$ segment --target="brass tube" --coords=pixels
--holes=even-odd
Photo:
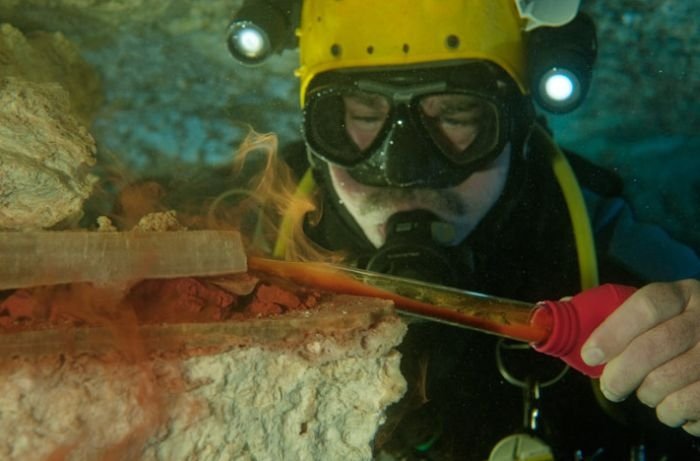
[[[337,265],[311,262],[291,262],[252,257],[248,261],[249,269],[277,276],[294,282],[301,285],[332,292],[388,299],[392,301],[400,312],[429,319],[531,343],[539,343],[548,337],[549,331],[547,327],[530,324],[531,313],[536,308],[533,304],[466,291]]]

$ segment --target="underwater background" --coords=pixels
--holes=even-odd
[[[225,45],[225,29],[241,0],[157,1],[125,0],[0,0],[0,23],[8,22],[26,34],[38,30],[62,33],[79,48],[81,56],[99,73],[103,93],[90,129],[98,144],[98,158],[115,157],[136,175],[146,176],[167,173],[168,169],[205,165],[228,164],[248,130],[277,133],[282,144],[299,139],[298,83],[293,74],[298,56],[295,50],[288,50],[257,67],[244,67],[233,61]],[[588,99],[575,111],[567,115],[547,115],[548,122],[561,145],[618,172],[625,180],[625,192],[639,218],[662,226],[677,238],[700,249],[700,55],[699,2],[683,0],[584,0],[581,8],[592,16],[598,29],[599,54]]]

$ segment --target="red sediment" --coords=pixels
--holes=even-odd
[[[135,374],[138,401],[143,410],[143,420],[120,439],[101,450],[100,459],[134,459],[134,450],[139,450],[163,423],[169,400],[183,391],[185,382],[176,360],[164,369],[163,357],[174,357],[181,349],[177,337],[171,345],[167,337],[161,339],[155,351],[147,344],[138,326],[145,324],[163,324],[205,322],[232,322],[280,314],[290,311],[313,308],[321,295],[280,281],[285,286],[276,286],[274,281],[258,279],[247,274],[237,274],[229,277],[144,280],[132,285],[129,290],[110,287],[100,287],[87,283],[81,283],[17,290],[0,299],[0,334],[20,333],[28,330],[75,329],[83,327],[102,327],[107,331],[103,337],[112,344],[111,350],[97,349],[95,359],[104,364],[107,377],[112,366],[117,378],[123,366],[135,366],[141,371]],[[47,456],[49,460],[68,459],[82,443],[66,440]],[[46,367],[47,360],[59,360],[43,356],[36,359],[36,368]],[[65,351],[71,352],[71,335],[66,335]],[[12,360],[0,361],[0,367],[13,366]],[[193,418],[202,411],[195,406],[191,409]]]
[[[9,328],[14,324],[25,319],[31,319],[35,317],[36,301],[30,292],[26,290],[18,290],[0,304],[0,327]]]
[[[285,312],[312,308],[317,304],[319,297],[319,293],[309,292],[300,292],[296,293],[287,289],[277,286],[265,283],[261,283],[257,290],[253,299],[246,308],[246,311],[257,316],[265,316],[284,313]]]
[[[126,298],[127,303],[132,306],[140,323],[170,323],[219,321],[228,317],[229,310],[234,306],[237,300],[237,296],[221,288],[195,278],[179,278],[163,280],[145,280],[133,287]]]
[[[86,283],[17,290],[0,302],[0,329],[8,332],[62,326],[109,326],[113,324],[125,325],[233,321],[280,314],[301,309],[310,309],[315,306],[320,296],[318,292],[306,290],[287,283],[280,287],[270,281],[262,281],[247,274],[239,274],[232,276],[212,279],[187,277],[183,278],[144,280],[135,284],[127,291],[94,286]]]
[[[78,442],[72,442],[60,446],[55,449],[47,456],[46,461],[64,461],[68,458],[72,451],[78,447]]]
[[[301,300],[295,295],[290,292],[271,285],[263,284],[258,289],[256,293],[256,299],[262,303],[272,303],[285,306],[291,310],[298,309],[301,305]]]

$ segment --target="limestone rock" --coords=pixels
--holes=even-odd
[[[142,217],[133,229],[137,231],[164,231],[184,230],[188,229],[177,220],[177,212],[174,210],[169,210],[167,211],[150,213]]]
[[[8,24],[0,24],[0,77],[12,77],[38,83],[58,83],[68,92],[69,106],[61,110],[67,110],[76,117],[83,126],[89,127],[95,114],[102,103],[102,91],[100,78],[97,73],[81,56],[78,48],[61,33],[53,33],[37,31],[25,35],[18,29]]]
[[[58,224],[81,216],[83,203],[91,193],[97,178],[88,171],[95,163],[95,140],[71,113],[69,95],[58,83],[36,83],[14,77],[0,78],[0,229],[28,229],[49,228]]]
[[[0,434],[0,459],[11,461],[58,459],[74,461],[101,459],[122,460],[330,460],[359,461],[372,459],[372,441],[379,425],[384,421],[386,407],[401,397],[407,385],[399,370],[400,355],[394,348],[401,340],[407,328],[392,311],[390,303],[363,298],[337,297],[311,312],[299,312],[242,322],[146,326],[140,329],[140,347],[130,347],[131,358],[108,347],[110,332],[87,329],[49,330],[0,335]]]

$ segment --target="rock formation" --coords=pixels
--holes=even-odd
[[[81,216],[83,203],[91,194],[97,178],[89,172],[95,161],[95,141],[85,127],[85,121],[89,118],[94,76],[88,73],[86,64],[79,65],[76,51],[62,35],[38,34],[32,42],[11,26],[4,24],[0,28],[0,229],[37,229],[69,224]],[[58,80],[50,80],[55,75]]]

